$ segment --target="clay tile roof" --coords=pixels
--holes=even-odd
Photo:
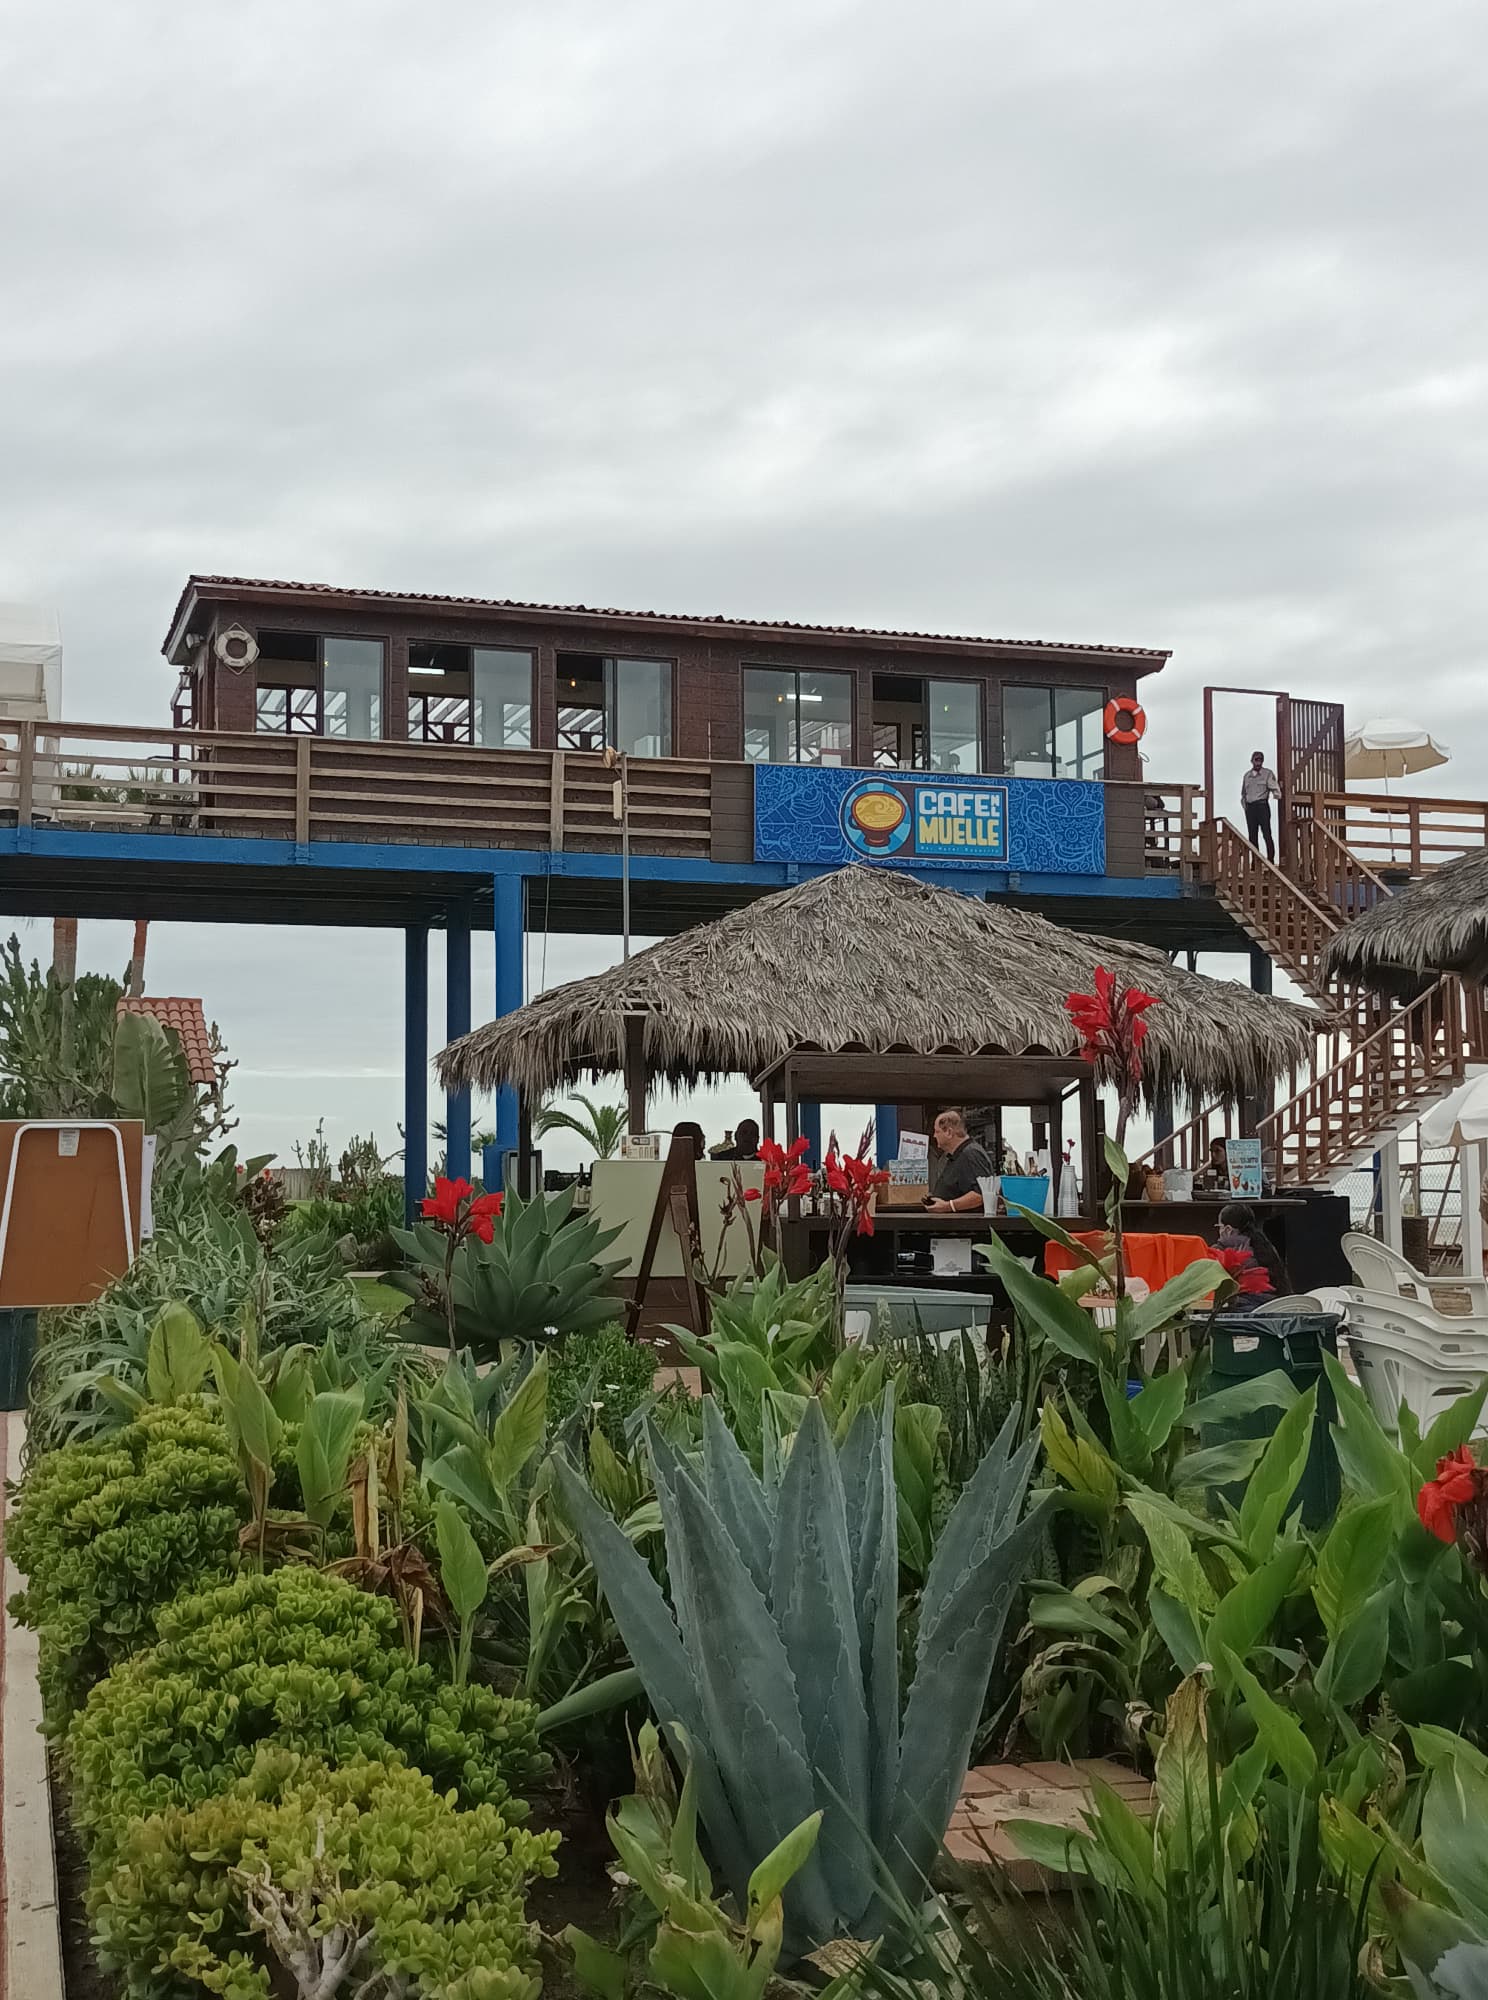
[[[135,997],[123,996],[118,1003],[118,1014],[137,1013],[149,1015],[177,1034],[193,1085],[209,1085],[215,1082],[217,1073],[202,1001],[198,998],[146,995]]]
[[[460,607],[477,611],[524,613],[652,623],[662,628],[703,628],[747,634],[805,635],[889,642],[916,641],[935,646],[1005,647],[1022,651],[1076,653],[1123,657],[1160,665],[1170,657],[1170,650],[1138,646],[1020,639],[994,639],[964,635],[864,628],[846,625],[736,618],[721,614],[693,615],[428,593],[352,588],[304,582],[209,575],[191,575],[176,606],[165,647],[168,652],[193,594],[203,591],[215,597],[231,591],[270,592],[344,601]]]

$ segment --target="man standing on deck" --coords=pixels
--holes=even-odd
[[[1275,773],[1265,764],[1264,753],[1258,749],[1252,755],[1250,766],[1242,777],[1241,798],[1248,835],[1252,845],[1259,847],[1263,840],[1268,860],[1275,862],[1271,804],[1272,798],[1281,799],[1280,785]]]

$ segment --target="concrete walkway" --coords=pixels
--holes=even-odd
[[[0,1633],[0,1791],[3,1795],[0,1829],[0,2000],[64,2000],[56,1879],[47,1766],[41,1730],[41,1703],[37,1679],[37,1643],[34,1634],[14,1624],[6,1613]],[[0,1412],[0,1459],[6,1483],[19,1480],[25,1436],[24,1414]],[[6,1602],[21,1582],[6,1553],[2,1567]],[[0,1550],[4,1549],[4,1528],[10,1505],[9,1495],[0,1489]]]

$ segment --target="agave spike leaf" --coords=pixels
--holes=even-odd
[[[745,1882],[756,1858],[742,1830],[710,1748],[713,1739],[705,1730],[699,1689],[671,1610],[648,1565],[613,1519],[594,1499],[584,1479],[569,1464],[558,1458],[553,1464],[570,1517],[576,1525],[627,1650],[643,1680],[649,1701],[663,1724],[680,1723],[690,1744],[698,1777],[700,1809],[720,1865],[731,1881],[740,1875]]]
[[[952,1596],[944,1600],[932,1646],[921,1651],[906,1708],[900,1746],[901,1771],[910,1781],[901,1785],[885,1856],[896,1885],[913,1900],[919,1897],[963,1783],[993,1661],[1011,1601],[1029,1557],[1044,1530],[1044,1515],[1055,1496],[1051,1494],[987,1551]],[[960,1508],[972,1490],[968,1486],[957,1503]]]
[[[861,1679],[870,1721],[867,1825],[876,1850],[884,1854],[890,1836],[900,1770],[897,1503],[893,1469],[894,1389],[891,1381],[881,1411],[864,1410],[855,1421],[845,1449],[844,1481],[860,1643]]]
[[[755,1584],[764,1595],[770,1591],[772,1524],[771,1510],[761,1486],[719,1412],[716,1398],[703,1398],[703,1471],[706,1494],[717,1515],[731,1526]]]
[[[648,1437],[665,1531],[669,1576],[681,1635],[697,1686],[709,1744],[716,1756],[724,1745],[733,1747],[724,1776],[734,1806],[760,1858],[815,1809],[816,1797],[795,1681],[786,1648],[765,1597],[756,1587],[735,1544],[680,1458],[651,1424]],[[793,1925],[811,1937],[832,1934],[836,1909],[819,1856],[814,1855],[793,1883],[790,1894]],[[738,1899],[747,1898],[748,1874],[730,1885]]]
[[[921,1601],[917,1659],[923,1659],[934,1643],[935,1630],[945,1606],[956,1598],[990,1546],[1005,1532],[1009,1518],[1015,1519],[1021,1508],[1039,1441],[1031,1437],[1017,1453],[1008,1452],[1018,1419],[1010,1412],[995,1443],[964,1488],[938,1540]]]
[[[769,1598],[793,1675],[804,1729],[807,1760],[819,1790],[824,1788],[834,1801],[825,1816],[819,1849],[838,1909],[854,1923],[871,1897],[874,1874],[872,1851],[866,1846],[869,1818],[869,1721],[864,1699],[861,1656],[842,1479],[820,1401],[814,1399],[807,1407],[788,1460],[777,1503]]]

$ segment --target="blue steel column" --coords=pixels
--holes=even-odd
[[[446,937],[446,1040],[451,1041],[468,1033],[471,1026],[471,937],[468,913],[448,918]],[[446,1173],[450,1179],[469,1179],[471,1168],[471,1096],[468,1088],[446,1093]]]
[[[897,1157],[899,1141],[898,1103],[875,1105],[875,1138],[877,1166],[884,1167]]]
[[[418,1213],[418,1206],[427,1193],[428,1167],[428,1115],[427,1092],[428,1052],[428,934],[425,926],[408,926],[405,931],[405,1087],[404,1100],[405,1214],[410,1225]]]
[[[522,876],[502,874],[494,877],[493,910],[495,958],[495,1014],[498,1018],[519,1008],[524,1002],[523,950],[524,940],[524,884]],[[500,1087],[495,1096],[494,1143],[486,1149],[484,1177],[486,1189],[493,1190],[503,1187],[504,1155],[517,1146],[519,1139],[517,1092],[510,1085]]]
[[[822,1157],[822,1121],[821,1106],[819,1102],[803,1101],[798,1104],[798,1120],[800,1133],[807,1138],[808,1144],[807,1158],[812,1165],[820,1165]]]

